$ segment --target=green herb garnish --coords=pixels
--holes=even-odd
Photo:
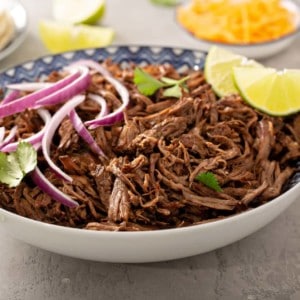
[[[20,142],[15,152],[12,152],[8,154],[0,152],[0,182],[7,184],[10,187],[14,187],[18,186],[27,173],[31,172],[35,168],[37,164],[37,153],[33,146],[29,143],[25,142]]]
[[[137,86],[138,90],[145,96],[150,96],[154,94],[159,88],[166,88],[163,93],[163,97],[173,97],[180,98],[182,94],[182,89],[185,89],[185,83],[188,78],[189,77],[185,77],[179,80],[176,80],[171,78],[163,77],[159,80],[155,78],[148,73],[137,67],[134,72],[134,82]]]
[[[134,82],[137,86],[138,89],[143,95],[148,96],[152,95],[160,88],[164,86],[164,83],[163,83],[156,79],[146,72],[139,68],[134,69]]]
[[[194,178],[205,185],[210,188],[218,192],[221,192],[222,190],[218,182],[218,181],[215,176],[212,172],[204,172],[199,174]]]
[[[152,3],[161,5],[170,6],[174,6],[178,4],[180,2],[177,0],[150,0]]]

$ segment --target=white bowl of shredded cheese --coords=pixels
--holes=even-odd
[[[217,45],[239,54],[256,59],[268,57],[280,52],[289,46],[296,38],[299,32],[300,26],[300,10],[299,5],[290,0],[273,0],[269,2],[260,0],[250,1],[240,1],[226,0],[220,1],[220,7],[216,8],[211,0],[206,2],[199,0],[178,7],[176,17],[177,23],[190,34],[199,41],[199,50],[208,51],[212,45]],[[266,5],[266,12],[260,11],[254,6],[255,2],[258,5]],[[234,14],[240,14],[239,18]],[[225,6],[222,9],[221,5]]]

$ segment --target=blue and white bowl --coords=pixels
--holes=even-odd
[[[253,233],[273,220],[294,202],[300,196],[300,171],[290,181],[284,193],[275,199],[259,207],[225,219],[209,223],[182,228],[140,232],[123,232],[91,231],[48,224],[23,217],[0,208],[0,227],[12,236],[25,242],[43,249],[68,256],[97,261],[118,262],[129,263],[163,261],[186,257],[210,251],[224,246],[239,240]],[[158,47],[136,46],[132,47],[126,46],[117,46],[106,48],[85,50],[43,57],[12,68],[0,74],[0,86],[10,83],[24,81],[32,81],[37,78],[49,74],[52,70],[57,70],[74,61],[85,58],[100,60],[110,57],[117,63],[124,64],[132,61],[138,64],[171,63],[178,69],[193,68],[199,69],[203,67],[206,55],[204,52],[185,49],[177,49]]]

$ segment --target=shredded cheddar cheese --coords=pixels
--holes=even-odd
[[[177,13],[178,22],[185,28],[194,35],[199,38],[217,42],[240,44],[258,43],[273,40],[279,38],[296,30],[296,21],[298,16],[293,12],[284,6],[280,0],[194,0],[187,6],[182,6],[178,8]]]

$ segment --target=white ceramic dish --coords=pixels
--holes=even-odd
[[[255,209],[215,222],[183,228],[143,232],[104,232],[70,228],[48,224],[28,219],[2,209],[0,209],[0,227],[12,236],[30,244],[57,253],[73,257],[97,261],[134,263],[141,262],[150,262],[177,259],[202,253],[216,249],[237,241],[253,233],[267,224],[280,214],[300,196],[300,172],[293,177],[286,192],[272,201]],[[155,47],[136,46],[132,47],[124,46],[115,46],[106,48],[85,50],[45,57],[15,67],[0,74],[0,88],[7,83],[32,80],[79,59],[88,58],[99,60],[109,57],[121,64],[131,61],[141,64],[170,62],[178,69],[189,67],[202,68],[206,56],[204,52],[185,49],[178,49]]]
[[[283,36],[278,39],[266,42],[254,44],[232,44],[217,42],[213,42],[194,37],[193,35],[189,33],[192,36],[198,41],[199,49],[208,52],[212,45],[216,45],[222,47],[231,51],[245,56],[249,58],[258,59],[266,58],[276,54],[282,51],[291,45],[294,41],[299,35],[300,29],[300,7],[294,1],[288,0],[282,0],[282,5],[289,9],[292,12],[296,13],[296,17],[295,22],[297,26],[297,30],[290,34]],[[182,29],[183,27],[177,22]]]
[[[21,3],[17,0],[1,0],[0,3],[0,10],[6,10],[11,16],[14,22],[16,30],[14,36],[11,41],[5,48],[0,51],[0,60],[4,59],[6,57],[15,51],[23,42],[26,36],[27,26],[28,28],[28,23],[27,14],[25,9]]]
[[[18,215],[0,209],[0,227],[7,231],[11,236],[30,244],[49,251],[73,257],[96,261],[131,263],[152,262],[162,261],[176,259],[195,255],[211,251],[237,241],[251,234],[260,229],[270,222],[280,214],[296,200],[300,194],[300,186],[299,184],[276,199],[262,206],[250,211],[222,220],[210,223],[177,229],[171,229],[158,231],[138,232],[102,232],[68,228],[59,226],[51,225],[18,216]]]

